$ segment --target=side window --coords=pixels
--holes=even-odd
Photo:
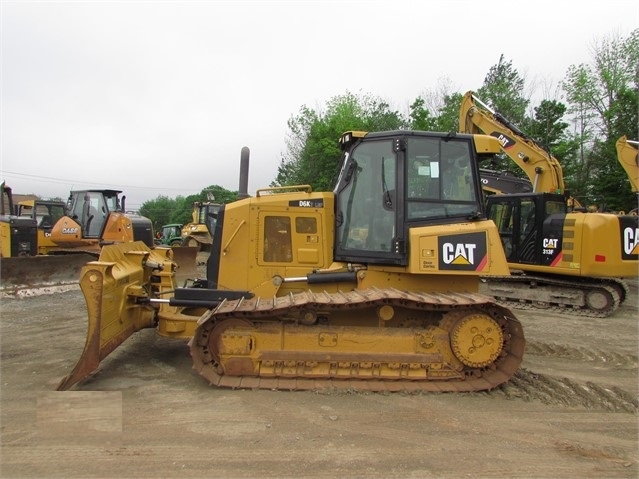
[[[296,226],[295,233],[306,234],[317,234],[317,222],[315,218],[309,217],[296,217],[295,222]]]
[[[285,216],[265,216],[264,221],[264,262],[292,262],[292,256],[291,222],[289,217]]]
[[[462,143],[446,142],[441,144],[442,158],[443,158],[441,166],[442,170],[442,198],[446,200],[465,201],[473,201],[475,197],[474,186],[471,180],[471,161],[468,148]]]
[[[523,241],[528,234],[534,229],[535,225],[535,218],[536,214],[535,209],[535,203],[531,200],[522,200],[520,208],[520,220],[521,224],[520,229],[521,234],[520,241]]]
[[[513,252],[513,235],[514,223],[513,204],[509,202],[505,202],[501,203],[495,203],[491,206],[490,213],[490,217],[495,223],[498,229],[506,257],[509,258]]]
[[[545,217],[554,214],[565,214],[567,211],[567,207],[566,203],[553,201],[547,201],[545,204]]]
[[[408,220],[426,220],[434,218],[475,215],[482,209],[473,179],[473,160],[471,143],[466,140],[445,140],[429,137],[408,138],[407,146],[406,177],[406,216]]]

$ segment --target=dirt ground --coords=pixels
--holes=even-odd
[[[638,332],[637,282],[633,283],[629,301],[611,318],[593,319],[547,311],[514,311],[523,324],[528,343],[522,368],[510,382],[490,392],[407,394],[263,391],[212,388],[193,371],[185,342],[162,339],[151,329],[136,334],[104,361],[98,373],[70,392],[55,392],[54,387],[74,366],[85,341],[86,319],[84,300],[79,290],[25,299],[3,299],[1,305],[1,478],[144,478],[277,477],[458,478],[462,477],[591,478],[638,478]]]

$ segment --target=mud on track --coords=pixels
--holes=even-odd
[[[637,282],[632,282],[630,299],[613,317],[596,319],[542,311],[515,311],[528,338],[523,366],[511,381],[495,390],[480,393],[378,394],[349,391],[333,392],[240,391],[209,387],[191,368],[186,342],[162,339],[151,330],[139,332],[103,362],[99,372],[70,392],[55,392],[56,383],[75,365],[84,343],[86,316],[83,298],[78,290],[47,296],[2,300],[0,307],[1,477],[367,477],[392,478],[415,477],[638,477],[638,335]]]

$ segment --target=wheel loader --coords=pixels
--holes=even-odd
[[[181,230],[182,244],[189,247],[197,247],[200,251],[209,252],[212,244],[212,231],[214,230],[218,212],[220,205],[210,201],[202,202],[193,202],[192,221],[184,225]]]
[[[478,292],[480,276],[509,274],[496,226],[484,214],[478,159],[499,152],[499,142],[491,136],[414,131],[351,132],[341,136],[341,168],[334,192],[315,192],[307,185],[258,189],[253,198],[241,192],[239,200],[219,207],[205,278],[194,278],[181,288],[175,281],[175,264],[168,249],[153,250],[140,241],[103,247],[99,260],[86,264],[80,282],[89,312],[86,345],[74,369],[57,385],[59,390],[68,389],[94,372],[103,360],[137,330],[153,327],[160,336],[187,340],[195,371],[216,387],[299,390],[346,389],[381,391],[473,391],[493,389],[513,377],[522,360],[525,344],[522,326],[511,311]]]

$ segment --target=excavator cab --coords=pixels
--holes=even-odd
[[[550,265],[554,262],[561,251],[561,245],[563,233],[562,225],[567,211],[565,196],[554,194],[544,194],[524,193],[505,195],[492,195],[487,198],[487,216],[494,221],[498,228],[508,263],[543,265]]]

